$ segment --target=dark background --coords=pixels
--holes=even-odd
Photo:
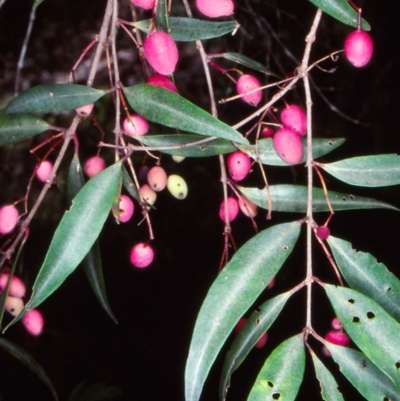
[[[100,238],[108,298],[119,323],[115,325],[98,304],[82,270],[78,268],[54,294],[39,307],[47,321],[43,334],[35,338],[26,333],[21,324],[15,324],[3,336],[24,348],[37,359],[53,382],[62,400],[66,400],[78,384],[101,383],[119,388],[121,392],[120,400],[184,399],[184,368],[193,327],[200,305],[217,274],[223,247],[223,225],[217,214],[222,197],[218,158],[188,159],[177,165],[167,156],[162,156],[162,164],[168,173],[178,173],[186,178],[190,195],[183,201],[178,201],[165,191],[159,194],[152,220],[156,238],[154,244],[156,259],[148,269],[132,269],[128,253],[134,243],[148,239],[146,224],[137,225],[142,217],[138,211],[129,223],[117,226],[110,216]],[[375,51],[371,64],[362,69],[353,68],[342,55],[337,63],[326,61],[322,67],[327,70],[337,67],[334,73],[313,69],[314,133],[319,137],[347,137],[345,145],[322,160],[328,161],[358,155],[399,152],[399,66],[398,39],[395,12],[374,2],[360,1],[365,17],[371,25]],[[235,17],[242,26],[236,35],[206,42],[207,52],[237,51],[259,60],[281,76],[289,75],[299,64],[304,47],[304,40],[314,16],[315,7],[307,1],[236,1]],[[22,77],[22,90],[41,83],[66,82],[70,69],[100,27],[105,1],[46,0],[38,9]],[[392,211],[369,211],[337,212],[330,225],[333,235],[352,242],[355,248],[372,254],[398,275],[400,250],[398,243],[399,214]],[[40,267],[54,231],[67,205],[65,198],[65,180],[68,163],[67,159],[33,222],[18,272],[30,289]],[[252,351],[249,358],[233,376],[228,400],[245,400],[263,362],[273,348],[286,338],[299,332],[304,326],[305,290],[292,298],[269,332],[269,341],[264,349]],[[12,96],[16,67],[30,12],[30,5],[22,0],[8,0],[0,10],[0,107],[4,107]],[[22,198],[37,159],[28,151],[52,134],[47,133],[0,150],[0,205]],[[50,393],[40,380],[17,360],[0,349],[0,400],[51,400]],[[180,62],[174,75],[181,94],[208,110],[209,106],[201,64],[193,43],[180,43]],[[324,14],[311,58],[315,60],[343,47],[345,37],[352,29]],[[304,234],[293,253],[278,275],[274,288],[261,296],[257,303],[292,287],[305,277]],[[118,40],[122,82],[129,86],[143,80],[136,49],[121,29]],[[326,176],[329,189],[372,197],[400,207],[398,187],[371,189],[350,187]],[[314,288],[313,326],[322,336],[328,331],[333,312],[321,291]],[[78,129],[81,161],[95,154],[100,136],[89,118]],[[297,166],[292,168],[267,168],[269,183],[305,183],[304,167]],[[254,110],[240,100],[219,106],[220,118],[228,123],[235,123]],[[95,106],[95,116],[105,131],[107,140],[112,141],[113,107],[109,99],[103,99]],[[307,378],[300,391],[299,400],[319,399],[319,385],[313,377],[311,361],[307,359]],[[234,237],[239,247],[255,233],[249,220],[241,215],[232,224]],[[218,381],[223,358],[219,358],[213,368],[204,389],[202,400],[217,400]],[[212,70],[217,99],[232,95],[235,87],[224,75]],[[318,277],[335,283],[327,258],[315,247],[315,270]],[[274,213],[270,223],[262,210],[256,218],[259,228],[297,219],[302,216]],[[361,399],[338,372],[336,376],[348,400]],[[301,83],[286,96],[287,101],[304,104],[303,88]],[[44,117],[56,125],[68,126],[72,112]],[[78,82],[84,83],[90,63],[90,54],[76,72]],[[95,82],[95,87],[107,87],[107,69],[102,67]],[[129,1],[120,1],[121,18],[130,19]],[[254,172],[243,185],[262,186],[258,173]],[[138,154],[134,159],[136,166],[155,164],[148,158]],[[30,199],[34,200],[42,186],[34,180]],[[357,124],[335,112],[330,104],[361,123]],[[173,15],[184,15],[181,5],[174,4]],[[102,151],[102,156],[112,163],[113,151]],[[328,215],[316,215],[316,221],[322,224]],[[325,358],[324,362],[337,372],[335,364]],[[322,100],[317,90],[329,99],[330,105]],[[311,341],[316,351],[320,353],[320,345]],[[220,61],[220,65],[230,68],[233,64]]]

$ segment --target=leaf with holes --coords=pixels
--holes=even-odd
[[[297,222],[276,225],[261,232],[245,243],[235,254],[230,261],[219,274],[209,290],[197,318],[191,342],[185,373],[185,383],[186,401],[198,401],[207,375],[222,346],[236,324],[276,274],[292,251],[300,233],[301,224]]]
[[[384,264],[378,263],[375,257],[368,253],[363,253],[352,248],[351,243],[335,237],[329,236],[327,240],[339,269],[348,284],[354,289],[373,299],[377,302],[400,323],[400,280],[392,273],[388,270]]]
[[[259,401],[272,400],[291,401],[295,400],[301,383],[303,379],[305,366],[304,338],[302,333],[301,333],[286,340],[277,347],[268,358],[262,368],[248,397],[248,401]]]
[[[372,362],[392,379],[398,389],[400,390],[400,351],[399,342],[400,324],[392,317],[378,304],[370,298],[352,289],[325,284],[323,286],[337,316],[348,334],[360,349]]]

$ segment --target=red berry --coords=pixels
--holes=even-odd
[[[228,16],[232,14],[234,9],[234,5],[232,0],[196,0],[196,6],[201,13],[211,18],[214,18],[222,16]]]
[[[76,108],[75,111],[82,117],[86,117],[91,114],[92,111],[94,106],[94,103],[92,103]]]
[[[337,317],[336,317],[332,320],[331,324],[332,328],[336,330],[342,330],[343,327],[341,323]]]
[[[344,346],[346,347],[350,345],[350,339],[348,335],[345,332],[341,331],[330,331],[325,337],[326,340],[334,344]]]
[[[45,182],[50,178],[50,174],[53,167],[52,163],[46,160],[46,161],[41,162],[37,170],[36,171],[36,176],[40,181]]]
[[[284,128],[277,131],[274,136],[273,141],[273,145],[277,153],[284,162],[288,164],[297,164],[302,160],[303,156],[303,144],[301,140],[299,135],[295,132],[288,128]]]
[[[33,309],[27,313],[22,319],[22,321],[25,326],[25,327],[29,333],[36,336],[37,335],[41,334],[44,324],[44,320],[42,315],[37,309]]]
[[[228,156],[227,163],[230,174],[232,178],[236,181],[240,181],[244,179],[248,174],[250,170],[251,166],[251,160],[248,155],[241,151],[235,151]]]
[[[261,131],[260,135],[264,138],[273,137],[275,133],[274,129],[270,126],[267,126]]]
[[[229,196],[226,200],[227,205],[228,217],[228,221],[230,222],[234,220],[237,216],[239,211],[239,206],[238,201],[234,198]],[[225,200],[220,204],[219,216],[222,221],[225,222]]]
[[[238,79],[237,84],[237,90],[238,94],[243,94],[260,87],[260,83],[257,78],[251,75],[245,74]],[[246,95],[242,96],[242,99],[246,102],[256,107],[261,100],[262,96],[262,92],[259,90]]]
[[[95,156],[90,158],[86,161],[84,166],[84,170],[88,177],[91,178],[93,177],[105,169],[105,163],[104,159],[98,156]]]
[[[19,219],[19,214],[17,209],[12,205],[7,205],[0,208],[0,234],[6,234],[12,231],[15,227]]]
[[[268,333],[266,332],[264,333],[263,333],[254,346],[254,347],[259,349],[264,347],[267,341],[268,337]]]
[[[24,284],[21,279],[16,276],[13,276],[10,283],[9,291],[8,295],[12,296],[13,297],[20,298],[24,297],[26,290],[26,288]],[[3,291],[5,290],[7,283],[9,279],[9,274],[5,273],[0,275],[0,290]]]
[[[140,268],[144,268],[151,264],[154,258],[154,252],[152,248],[149,244],[143,243],[137,243],[132,249],[130,255],[130,260],[132,264],[136,267]]]
[[[144,135],[148,132],[149,128],[149,124],[147,120],[143,117],[137,114],[134,114],[130,115],[130,121],[127,117],[123,122],[123,130],[127,135],[132,136],[140,136]]]
[[[155,0],[131,0],[132,4],[134,4],[134,5],[142,8],[146,10],[148,10],[154,8],[155,2]]]
[[[119,218],[120,222],[124,223],[130,220],[134,212],[134,204],[131,198],[125,194],[121,194],[120,198],[119,207]]]
[[[305,112],[297,105],[290,105],[284,109],[281,113],[281,120],[284,127],[289,128],[294,131],[300,135],[305,135],[307,128],[307,120]]]
[[[167,33],[159,31],[161,32],[155,32],[146,38],[144,45],[144,51],[146,59],[156,72],[163,75],[169,75],[173,73],[178,60],[178,50],[176,45],[172,38]]]
[[[345,42],[345,54],[348,60],[356,67],[362,67],[366,65],[370,60],[372,56],[373,52],[373,43],[371,38],[369,34],[364,31],[358,30],[349,34]]]
[[[247,318],[244,318],[244,317],[240,319],[236,325],[234,329],[235,333],[238,333],[242,328],[247,321]]]
[[[319,239],[324,240],[328,238],[330,234],[330,230],[328,227],[322,226],[318,226],[316,230],[316,233]]]
[[[167,175],[165,171],[162,167],[158,166],[154,166],[148,171],[147,180],[150,186],[153,190],[158,192],[163,190],[166,187],[167,183]]]
[[[147,83],[151,85],[162,87],[165,89],[178,93],[178,90],[174,82],[166,76],[158,74],[155,74],[147,80]]]

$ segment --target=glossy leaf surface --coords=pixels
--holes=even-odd
[[[305,366],[305,358],[303,333],[301,333],[286,340],[277,347],[268,358],[260,372],[247,400],[250,401],[271,401],[275,400],[286,401],[295,401],[301,382],[302,384]]]
[[[204,382],[213,363],[222,346],[238,321],[276,274],[293,249],[300,233],[300,223],[294,222],[274,226],[259,233],[241,247],[219,274],[209,290],[198,315],[193,334],[188,358],[186,366],[185,383],[186,401],[197,401],[200,396]]]
[[[125,94],[131,107],[138,113],[150,121],[169,127],[206,136],[214,136],[230,140],[247,145],[248,141],[240,133],[179,95],[166,89],[146,84],[138,84],[124,89]]]
[[[271,71],[271,70],[267,68],[262,64],[246,56],[239,53],[233,52],[226,52],[221,54],[222,57],[226,59],[247,67],[256,71],[259,71],[276,77],[280,77]]]
[[[6,109],[6,113],[31,113],[40,112],[44,113],[51,112],[72,110],[78,107],[94,102],[103,96],[106,92],[82,85],[70,84],[48,84],[46,85],[39,85],[25,91],[20,94],[9,103]]]

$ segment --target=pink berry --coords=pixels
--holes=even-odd
[[[330,233],[330,229],[328,227],[322,226],[318,226],[316,230],[316,234],[320,240],[325,240],[329,237]]]
[[[131,0],[132,4],[134,4],[134,5],[142,8],[146,10],[148,10],[154,8],[155,2],[155,0]]]
[[[239,206],[238,201],[234,198],[229,196],[226,200],[227,201],[228,217],[228,221],[230,222],[234,220],[237,216],[239,211]],[[219,216],[222,221],[225,222],[225,199],[220,205]]]
[[[254,346],[254,347],[259,349],[264,347],[267,341],[268,337],[268,333],[266,332],[261,335],[261,336]]]
[[[260,87],[260,83],[257,78],[251,75],[245,74],[238,79],[237,84],[237,90],[238,94],[243,94]],[[256,106],[261,101],[262,95],[261,89],[259,90],[243,96],[242,99],[246,102],[254,106]]]
[[[331,324],[332,328],[336,330],[342,330],[343,327],[341,323],[337,317],[336,317],[332,320]]]
[[[37,170],[36,171],[36,176],[40,181],[45,182],[50,178],[50,174],[53,167],[52,163],[46,160],[42,162],[41,162]]]
[[[104,159],[98,156],[95,156],[90,158],[85,162],[84,169],[85,172],[88,177],[91,178],[93,177],[105,169],[105,163]]]
[[[24,303],[22,299],[17,297],[7,296],[5,303],[5,308],[12,316],[16,316],[20,314],[20,313],[24,307]]]
[[[178,60],[178,50],[176,45],[172,38],[167,33],[159,31],[161,32],[155,32],[146,38],[144,45],[144,51],[146,59],[156,72],[163,75],[169,75],[173,73]]]
[[[251,168],[251,161],[250,157],[246,154],[240,151],[235,151],[228,156],[227,163],[230,174],[232,178],[236,181],[240,181],[244,179],[248,174]]]
[[[325,337],[325,339],[331,343],[338,345],[344,346],[346,347],[350,345],[350,339],[348,335],[345,332],[341,331],[330,331]]]
[[[281,120],[284,127],[288,128],[294,131],[300,135],[305,135],[307,128],[307,120],[305,112],[297,105],[290,105],[284,109],[281,113]]]
[[[152,205],[155,203],[157,196],[156,192],[147,184],[143,184],[145,185],[141,186],[139,191],[142,197],[148,204]]]
[[[12,231],[15,227],[17,223],[19,218],[19,214],[17,209],[12,205],[7,205],[0,208],[0,234],[6,234]]]
[[[24,284],[21,279],[16,276],[13,276],[10,283],[9,291],[8,295],[18,298],[23,298],[25,294],[26,290],[26,288]],[[0,290],[3,291],[5,290],[10,275],[8,273],[4,273],[0,275]]]
[[[130,260],[132,264],[136,267],[140,268],[144,268],[151,264],[154,258],[154,252],[152,248],[149,244],[143,243],[137,243],[132,249],[130,255]]]
[[[301,140],[299,135],[295,132],[288,128],[284,128],[277,131],[274,136],[273,141],[273,145],[276,151],[279,156],[285,163],[290,164],[297,164],[302,160],[303,156],[303,144]]]
[[[242,328],[247,321],[247,318],[244,318],[244,317],[240,319],[236,325],[234,329],[235,333],[238,333]]]
[[[25,326],[25,327],[29,333],[36,336],[37,335],[41,334],[44,324],[44,319],[41,313],[36,309],[32,309],[32,310],[27,313],[27,314],[23,316],[22,321]]]
[[[356,67],[362,67],[366,65],[370,60],[372,56],[373,52],[373,43],[371,38],[369,34],[364,31],[358,30],[354,31],[347,36],[345,43],[345,54],[348,60]]]
[[[82,117],[86,117],[91,114],[92,111],[94,106],[94,103],[92,103],[76,108],[75,111]]]
[[[153,166],[149,171],[147,176],[147,180],[150,186],[153,190],[158,192],[163,190],[166,186],[168,177],[165,171],[162,167],[158,166]]]
[[[166,76],[158,74],[155,74],[147,80],[147,83],[151,85],[158,86],[176,93],[178,93],[178,90],[174,82]]]
[[[123,130],[127,135],[132,136],[140,136],[144,135],[148,132],[149,128],[149,122],[143,117],[137,114],[133,114],[131,115],[130,116],[130,121],[127,117],[123,122]]]
[[[196,0],[196,6],[201,13],[211,18],[216,18],[222,16],[228,16],[232,14],[234,9],[234,5],[232,0]]]
[[[267,286],[267,289],[272,289],[275,283],[276,279],[277,278],[273,277]]]
[[[120,198],[119,207],[119,218],[120,222],[124,223],[130,220],[134,212],[134,204],[130,197],[126,195],[122,194],[121,194]]]
[[[267,126],[261,131],[260,136],[264,138],[273,137],[275,133],[274,129],[271,126]]]
[[[248,217],[254,217],[258,214],[258,209],[257,205],[256,205],[243,195],[241,195],[238,199],[239,207],[243,214],[247,216]]]

